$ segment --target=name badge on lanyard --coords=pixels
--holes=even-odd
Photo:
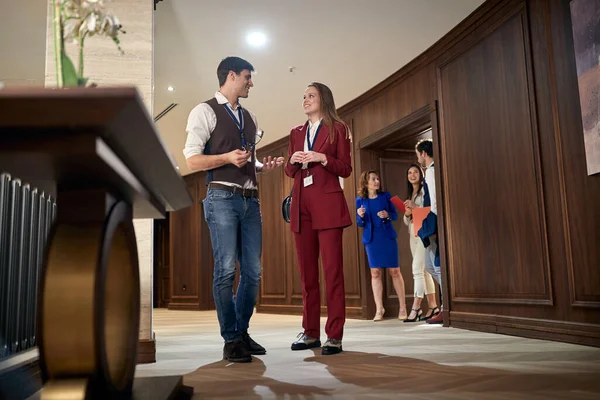
[[[313,176],[311,175],[309,175],[305,177],[303,181],[305,187],[309,186],[313,184]]]
[[[307,145],[309,151],[313,151],[314,145],[318,136],[320,130],[322,125],[322,122],[317,128],[313,139],[311,144],[310,135],[310,130],[308,126],[307,127],[307,133],[306,137]],[[307,175],[304,179],[304,188],[313,184],[313,177],[310,173],[310,167],[308,167],[307,170]]]

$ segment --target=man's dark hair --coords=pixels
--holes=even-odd
[[[219,87],[222,87],[225,83],[228,75],[230,71],[234,72],[238,75],[244,70],[254,71],[254,67],[247,61],[241,58],[232,56],[226,58],[221,61],[217,68],[217,75],[219,82]]]
[[[427,138],[429,139],[423,139],[418,142],[416,146],[416,150],[421,154],[424,150],[428,156],[433,158],[433,143],[432,139]]]

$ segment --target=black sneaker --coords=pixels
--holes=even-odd
[[[243,363],[252,361],[252,358],[245,345],[241,339],[236,339],[230,342],[226,342],[223,349],[223,359],[233,362]]]
[[[332,338],[328,338],[324,345],[322,349],[322,355],[329,355],[338,354],[338,353],[342,352],[342,341],[340,340],[334,339]]]
[[[266,354],[266,349],[251,338],[247,332],[243,332],[241,338],[241,339],[250,355],[262,355]]]
[[[312,338],[304,333],[300,333],[297,337],[297,340],[291,344],[291,350],[304,350],[312,348],[320,347],[321,343],[320,339],[316,338]]]

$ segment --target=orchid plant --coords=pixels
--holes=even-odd
[[[120,46],[119,33],[125,33],[117,17],[106,12],[102,0],[52,0],[52,8],[54,47],[58,87],[86,86],[88,79],[83,76],[84,65],[84,45],[87,38],[96,35],[110,37],[122,55],[123,51]],[[65,47],[65,42],[74,42],[78,48],[78,64],[77,69],[67,54]]]

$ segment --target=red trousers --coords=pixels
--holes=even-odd
[[[345,322],[345,295],[343,271],[343,248],[342,244],[343,228],[337,228],[317,230],[312,229],[313,209],[319,206],[318,201],[319,192],[310,186],[302,189],[300,204],[300,233],[294,233],[303,293],[303,326],[305,335],[315,338],[320,338],[320,303],[319,270],[318,260],[320,249],[326,287],[327,320],[325,330],[327,337],[341,340],[343,336],[343,330]]]

